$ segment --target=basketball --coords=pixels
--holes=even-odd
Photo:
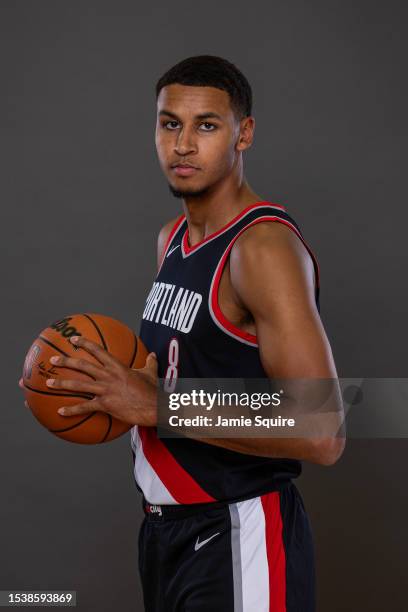
[[[144,366],[148,352],[142,342],[128,326],[108,316],[96,314],[76,314],[56,321],[42,331],[35,340],[28,351],[23,368],[23,379],[26,401],[36,419],[53,434],[65,440],[82,444],[95,444],[108,442],[120,436],[129,430],[131,426],[106,413],[95,411],[85,415],[61,416],[57,412],[60,407],[75,405],[93,397],[91,394],[71,392],[63,389],[53,390],[45,384],[48,378],[75,379],[88,379],[88,375],[73,369],[53,366],[49,360],[52,355],[59,355],[84,359],[96,364],[100,363],[87,351],[72,344],[70,340],[71,336],[82,336],[98,344],[129,368],[140,368]]]

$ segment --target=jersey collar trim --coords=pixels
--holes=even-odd
[[[217,231],[206,237],[193,246],[189,246],[188,240],[189,238],[188,225],[182,237],[181,244],[181,251],[184,259],[197,251],[208,243],[217,238],[236,224],[243,218],[255,209],[264,208],[264,207],[273,208],[285,211],[285,207],[281,205],[265,201],[250,205],[244,209],[226,225]]]

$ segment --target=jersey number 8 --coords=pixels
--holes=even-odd
[[[169,343],[168,358],[168,366],[165,375],[164,390],[169,393],[173,392],[176,386],[177,382],[178,375],[179,353],[179,344],[177,338],[172,338]]]

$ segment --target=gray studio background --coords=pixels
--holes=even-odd
[[[17,384],[26,350],[38,332],[56,318],[83,311],[104,313],[120,319],[137,330],[145,297],[155,274],[155,240],[160,226],[180,211],[180,202],[171,197],[156,160],[154,145],[154,83],[168,67],[187,56],[205,53],[223,55],[241,67],[253,86],[257,124],[255,144],[246,157],[246,173],[251,185],[266,199],[283,203],[300,225],[321,266],[322,316],[341,377],[406,377],[406,320],[407,286],[401,269],[406,256],[406,55],[404,3],[390,2],[228,2],[139,4],[135,1],[2,1],[0,5],[1,123],[0,129],[1,283],[2,329],[0,479],[0,589],[76,589],[79,610],[141,612],[142,604],[137,567],[137,535],[141,518],[140,499],[133,482],[129,436],[94,448],[66,443],[45,432],[24,407]],[[298,483],[313,525],[317,552],[319,612],[405,611],[405,593],[408,497],[406,490],[407,440],[350,440],[342,459],[330,469],[307,464]]]

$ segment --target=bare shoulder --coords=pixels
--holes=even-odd
[[[244,231],[235,242],[232,251],[237,254],[240,253],[248,257],[252,252],[255,256],[265,251],[286,250],[310,261],[310,256],[306,248],[295,232],[283,223],[266,221],[255,224]]]
[[[157,260],[160,264],[161,259],[166,243],[173,228],[176,223],[181,217],[183,215],[179,215],[166,223],[160,230],[158,235],[157,248]]]
[[[230,256],[231,278],[236,279],[238,283],[249,277],[256,277],[258,272],[264,279],[266,274],[270,278],[280,279],[283,274],[299,281],[301,279],[313,289],[315,282],[315,272],[312,259],[307,249],[297,234],[283,223],[277,222],[260,222],[245,230],[234,243]]]

